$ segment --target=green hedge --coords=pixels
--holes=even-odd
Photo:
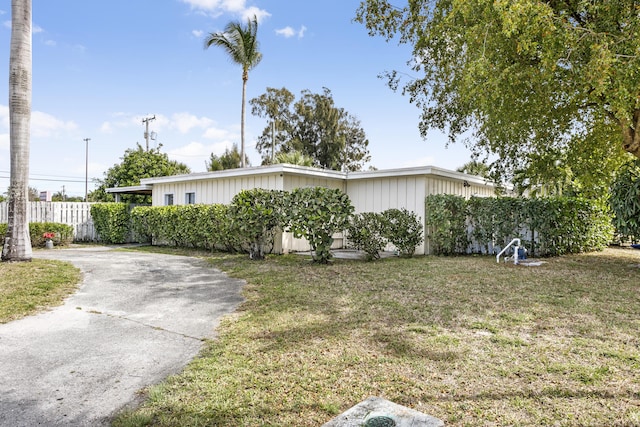
[[[96,232],[100,241],[107,244],[118,244],[127,242],[130,231],[130,225],[129,204],[123,203],[96,203],[91,206],[91,214]]]
[[[539,198],[472,198],[466,201],[462,196],[442,195],[430,195],[426,201],[426,217],[427,235],[433,252],[437,254],[459,254],[473,252],[473,247],[480,248],[481,252],[490,253],[494,247],[502,248],[514,238],[520,238],[528,249],[531,255],[550,256],[599,250],[604,249],[612,240],[614,231],[611,221],[611,215],[607,206],[597,201],[567,197]]]
[[[211,249],[217,246],[222,246],[229,249],[228,244],[231,239],[226,237],[228,227],[227,206],[221,205],[180,205],[148,207],[139,206],[132,209],[131,214],[132,230],[137,241],[142,242],[162,243],[177,246]]]
[[[43,223],[31,222],[29,225],[30,238],[32,247],[44,247],[46,240],[43,235],[46,233],[54,233],[53,242],[55,246],[68,246],[73,240],[73,234],[74,230],[72,226],[66,224],[47,222]],[[0,224],[0,236],[5,236],[7,231],[7,224],[5,223]]]
[[[338,231],[342,231],[353,209],[348,196],[339,190],[316,187],[295,190],[291,192],[260,189],[244,190],[236,195],[229,206],[219,205],[182,205],[155,207],[136,207],[131,212],[131,230],[138,241],[172,245],[222,249],[247,252],[254,259],[264,258],[264,252],[273,248],[273,238],[276,232],[289,229],[297,237],[304,237],[308,239],[314,253],[314,260],[321,262],[328,262],[330,258],[330,249],[333,234]]]

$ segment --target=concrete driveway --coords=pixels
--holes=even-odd
[[[230,278],[195,258],[133,252],[115,251],[105,247],[80,248],[34,252],[34,257],[69,261],[84,272],[83,283],[77,292],[66,300],[64,305],[43,313],[0,326],[0,426],[106,426],[114,413],[136,400],[137,391],[181,370],[200,351],[204,340],[214,337],[220,317],[233,311],[241,301],[242,281]]]

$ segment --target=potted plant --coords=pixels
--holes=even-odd
[[[50,232],[45,232],[43,235],[44,240],[45,238],[45,247],[48,249],[53,249],[54,245],[53,240],[51,240],[55,237],[55,233]]]

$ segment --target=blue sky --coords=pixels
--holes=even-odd
[[[424,141],[417,131],[420,111],[403,96],[390,90],[377,76],[386,70],[398,69],[408,72],[409,48],[368,35],[363,25],[353,22],[358,0],[295,1],[291,0],[112,0],[105,2],[81,0],[33,0],[33,87],[30,185],[41,191],[64,191],[71,196],[84,196],[85,162],[85,138],[89,138],[89,179],[103,177],[103,172],[120,161],[126,149],[144,143],[144,117],[156,116],[149,129],[158,135],[152,146],[159,143],[170,158],[187,164],[193,172],[203,172],[210,153],[219,154],[240,140],[241,70],[220,48],[202,49],[205,34],[220,31],[230,20],[243,20],[255,14],[259,19],[258,34],[263,60],[250,74],[247,89],[247,100],[260,95],[269,87],[289,89],[298,98],[304,88],[319,94],[324,86],[331,90],[335,103],[359,119],[370,141],[371,165],[381,169],[428,165],[454,169],[469,161],[469,152],[460,143],[445,148],[446,138],[435,131]],[[0,81],[7,82],[0,86],[0,193],[8,187],[9,161],[8,80],[10,32],[10,0],[0,0]],[[246,127],[247,153],[253,166],[260,164],[260,158],[253,145],[267,122],[248,113]],[[90,180],[89,192],[95,187]]]

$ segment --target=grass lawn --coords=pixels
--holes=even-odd
[[[30,262],[20,262],[14,263],[0,262],[0,324],[15,320],[33,314],[42,309],[61,304],[66,297],[76,289],[81,279],[81,274],[79,270],[68,263],[52,260],[34,259]]]
[[[113,425],[206,426],[319,426],[369,396],[379,396],[445,420],[446,426],[586,426],[640,426],[640,251],[612,249],[602,252],[550,259],[541,267],[516,267],[511,264],[496,264],[494,257],[419,257],[412,259],[389,258],[371,263],[340,260],[329,266],[314,265],[302,256],[271,256],[264,262],[251,262],[244,256],[210,255],[210,265],[247,280],[244,303],[238,312],[221,323],[218,340],[207,342],[204,352],[181,373],[145,391],[146,402],[135,411],[122,413]]]

